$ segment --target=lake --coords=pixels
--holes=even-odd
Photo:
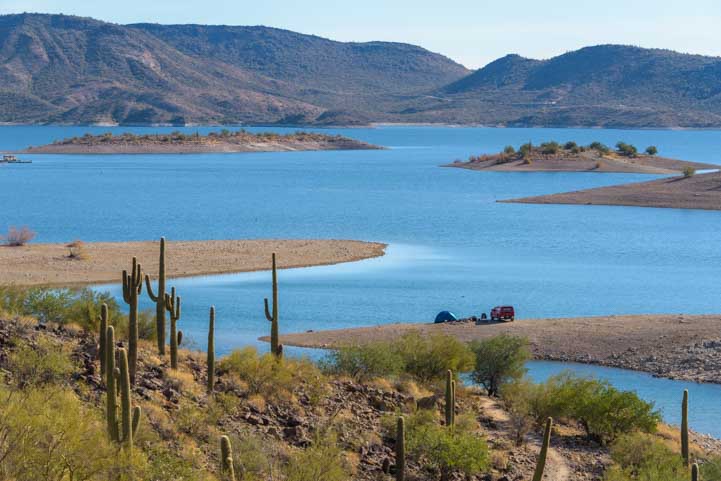
[[[613,146],[619,139],[642,147],[657,145],[661,155],[721,165],[721,131],[636,131],[589,129],[510,129],[421,127],[385,127],[370,129],[323,129],[389,147],[383,151],[106,156],[30,156],[33,165],[0,165],[0,231],[9,225],[27,225],[38,232],[37,242],[138,240],[165,237],[172,239],[281,238],[344,238],[388,242],[388,256],[349,264],[279,272],[282,331],[290,332],[400,322],[430,322],[438,311],[448,309],[462,316],[484,313],[499,303],[514,304],[519,317],[563,317],[611,314],[717,312],[721,291],[721,212],[620,207],[501,204],[495,200],[645,180],[657,177],[637,174],[475,172],[438,166],[476,154],[499,151],[506,145],[553,140],[586,143],[597,140]],[[262,298],[270,294],[270,273],[259,272],[177,280],[185,305],[180,327],[198,349],[204,347],[208,305],[217,305],[217,348],[220,353],[251,343],[269,330],[262,309]],[[0,149],[16,149],[82,133],[169,131],[173,128],[23,127],[0,127]],[[703,415],[695,413],[693,428],[721,436],[716,410]],[[682,382],[651,391],[646,395],[678,404]],[[707,404],[718,403],[721,387],[711,386]],[[647,376],[637,380],[646,387],[660,381]],[[178,129],[188,132],[218,130],[205,127]],[[118,286],[101,286],[117,294]]]

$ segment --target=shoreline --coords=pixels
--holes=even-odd
[[[349,240],[236,240],[166,241],[166,266],[168,278],[181,278],[269,270],[271,253],[276,252],[278,256],[278,268],[283,269],[330,265],[363,260],[383,256],[387,247],[384,243]],[[64,243],[44,244],[30,244],[20,247],[0,246],[0,286],[32,287],[36,286],[59,287],[71,287],[113,283],[119,283],[121,270],[128,268],[133,256],[137,257],[145,272],[153,279],[157,278],[159,247],[159,241],[133,241],[129,242],[107,242],[85,243],[83,249],[88,258],[82,260],[68,258],[69,250]]]
[[[703,383],[721,384],[721,315],[658,314],[654,315],[623,315],[564,318],[528,319],[505,323],[489,323],[477,325],[470,321],[447,322],[442,324],[424,323],[386,324],[377,326],[318,331],[281,335],[281,343],[291,346],[326,349],[372,342],[391,341],[411,331],[417,331],[423,335],[446,334],[465,342],[492,337],[503,333],[529,338],[533,359],[539,360],[580,363],[640,371],[659,377]]]

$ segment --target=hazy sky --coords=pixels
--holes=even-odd
[[[143,22],[248,25],[268,25],[345,41],[383,40],[413,43],[448,56],[474,69],[510,52],[534,58],[546,58],[584,46],[605,43],[619,43],[672,49],[685,52],[721,55],[721,1],[717,0],[574,0],[363,0],[351,2],[338,0],[262,0],[254,2],[243,0],[0,0],[0,13],[39,12],[76,14],[119,23]]]

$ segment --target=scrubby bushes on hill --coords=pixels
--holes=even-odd
[[[391,342],[381,342],[349,347],[344,347],[332,352],[324,362],[325,369],[330,373],[350,375],[358,380],[366,380],[374,378],[404,374],[423,382],[435,381],[443,378],[448,370],[458,373],[470,370],[473,364],[473,355],[468,346],[451,336],[440,334],[424,336],[417,332],[410,332]]]
[[[613,445],[611,449],[611,456],[615,464],[609,468],[604,476],[604,481],[688,481],[690,477],[681,457],[678,453],[673,451],[664,443],[658,439],[643,433],[634,433],[621,436]],[[720,479],[712,477],[703,477],[707,480]]]

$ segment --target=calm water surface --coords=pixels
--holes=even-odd
[[[620,139],[640,146],[657,145],[662,155],[721,164],[721,131],[653,131],[388,127],[373,129],[342,129],[330,130],[391,148],[383,151],[131,156],[31,156],[33,165],[0,166],[0,231],[8,225],[28,225],[38,231],[38,241],[59,242],[78,238],[87,241],[153,239],[163,235],[170,239],[272,238],[342,238],[380,241],[390,244],[387,257],[348,264],[280,272],[282,329],[286,331],[337,328],[393,322],[426,322],[443,308],[464,316],[480,313],[499,303],[514,303],[520,316],[529,317],[676,312],[695,313],[717,312],[721,291],[721,212],[616,207],[501,204],[495,200],[652,179],[656,176],[628,174],[475,172],[438,166],[472,154],[497,151],[508,145],[549,140],[614,143]],[[252,343],[269,328],[262,311],[262,298],[270,294],[270,273],[263,272],[176,280],[185,302],[181,327],[199,349],[204,347],[208,305],[217,305],[217,348],[222,354],[235,347]],[[169,131],[174,129],[31,127],[0,127],[0,149],[14,149],[92,131]],[[683,384],[624,371],[588,368],[622,386],[624,382],[661,406],[676,406]],[[709,408],[695,411],[692,427],[721,436],[718,386],[693,386],[698,402]],[[547,368],[534,362],[532,370],[540,376]],[[187,132],[217,130],[209,128],[190,128]],[[100,286],[118,294],[118,286]],[[672,422],[674,410],[663,410]]]

